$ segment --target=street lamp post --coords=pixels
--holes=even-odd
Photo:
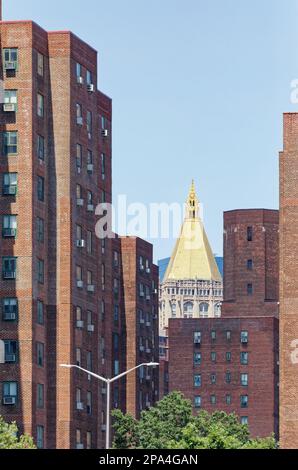
[[[107,379],[94,373],[87,370],[77,365],[73,365],[61,364],[60,367],[68,368],[70,369],[74,368],[78,369],[95,378],[107,384],[107,395],[106,418],[106,449],[109,449],[110,443],[110,418],[111,388],[111,384],[116,381],[134,371],[144,366],[149,367],[155,367],[159,366],[159,363],[149,362],[151,363],[144,363],[137,366],[129,370],[118,375],[111,379]]]

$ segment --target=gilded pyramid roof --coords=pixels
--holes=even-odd
[[[194,181],[193,180],[191,186],[186,204],[186,213],[184,221],[182,225],[180,236],[177,241],[168,266],[163,282],[170,280],[190,280],[194,279],[201,280],[210,280],[222,282],[222,278],[218,268],[200,215],[200,207],[199,200],[196,193]]]

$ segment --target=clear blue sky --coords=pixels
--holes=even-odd
[[[149,0],[53,0],[49,2],[37,0],[4,0],[4,19],[33,19],[47,30],[70,29],[97,49],[100,55],[100,89],[113,98],[114,122],[113,153],[113,184],[114,198],[119,193],[128,195],[129,201],[158,202],[184,201],[192,178],[196,180],[200,198],[204,205],[206,227],[214,252],[222,253],[222,214],[224,210],[254,207],[278,208],[278,153],[282,146],[282,112],[298,110],[290,101],[290,82],[298,76],[298,0]],[[155,242],[156,257],[164,257],[171,253],[173,240]]]

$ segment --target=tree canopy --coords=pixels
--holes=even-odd
[[[238,417],[234,414],[229,415],[221,411],[217,411],[211,414],[203,410],[193,417],[191,402],[185,399],[181,393],[175,392],[167,396],[151,409],[142,412],[140,420],[135,419],[129,415],[125,415],[119,410],[113,411],[114,448],[121,449],[245,449],[277,449],[277,444],[273,436],[257,439],[252,439],[247,426],[241,424]]]
[[[21,435],[23,436],[18,437],[18,429],[16,423],[6,423],[0,415],[0,449],[35,449],[36,447],[34,444],[33,440],[30,436],[26,435]]]

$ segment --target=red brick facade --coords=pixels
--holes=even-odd
[[[169,331],[169,390],[181,390],[194,404],[194,410],[205,409],[210,412],[220,409],[229,413],[236,412],[243,422],[247,422],[253,436],[268,436],[273,432],[278,436],[278,290],[278,211],[244,210],[224,213],[224,294],[225,300],[222,307],[222,319],[194,319],[170,320]]]
[[[297,449],[298,445],[298,413],[297,408],[298,382],[297,346],[298,342],[298,317],[297,280],[298,258],[298,237],[297,233],[298,221],[298,114],[294,113],[284,114],[284,143],[283,150],[280,154],[280,443],[282,448]]]
[[[80,371],[61,368],[59,364],[77,364],[104,377],[111,377],[150,355],[140,355],[137,349],[137,336],[140,332],[135,311],[139,302],[122,295],[126,286],[136,293],[142,276],[150,288],[158,281],[156,267],[152,265],[152,246],[140,240],[134,242],[116,239],[99,240],[95,233],[97,204],[111,201],[111,164],[112,108],[110,99],[97,90],[97,52],[68,31],[48,33],[32,22],[1,22],[0,27],[1,43],[4,59],[2,72],[5,90],[17,90],[17,109],[7,112],[1,107],[0,215],[1,229],[5,229],[4,216],[17,215],[17,233],[12,237],[3,236],[0,247],[1,267],[0,289],[1,313],[0,321],[1,339],[7,342],[6,363],[0,366],[0,414],[9,421],[16,420],[22,432],[30,433],[41,448],[100,448],[104,446],[106,429],[106,387]],[[145,330],[153,343],[150,348],[154,357],[157,331],[157,295],[150,290],[150,301],[143,300],[150,313],[155,312]],[[124,380],[113,387],[112,407],[126,407],[126,384]],[[8,133],[17,132],[17,150],[14,155],[3,154]],[[136,265],[141,254],[146,255],[151,267],[150,274],[138,274]],[[17,190],[15,194],[6,195],[7,173],[17,174]],[[4,272],[12,263],[7,258],[16,257],[16,279],[4,280]],[[144,389],[153,404],[158,388],[154,371],[150,388]],[[18,302],[15,318],[8,319],[4,305]],[[134,353],[126,360],[121,353],[135,341]],[[139,394],[137,380],[134,391],[128,379],[128,394]],[[126,336],[123,328],[127,313]],[[113,255],[118,250],[117,262]]]
[[[153,264],[153,246],[142,239],[131,237],[121,237],[120,242],[121,247],[123,294],[122,298],[125,315],[123,319],[123,333],[126,339],[124,346],[123,356],[125,360],[124,370],[128,370],[137,365],[150,362],[158,362],[158,267]],[[159,373],[157,369],[144,367],[129,374],[126,379],[126,394],[122,408],[131,415],[139,418],[141,411],[155,404],[159,397]]]

